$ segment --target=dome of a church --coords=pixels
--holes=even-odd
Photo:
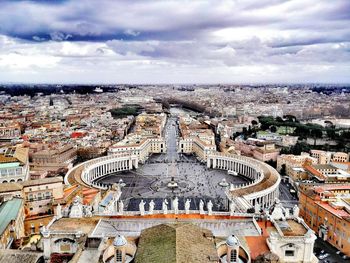
[[[119,235],[117,236],[116,236],[113,242],[113,245],[117,247],[119,247],[123,246],[127,244],[127,241],[124,236],[120,235]]]
[[[231,247],[238,246],[239,244],[239,240],[233,235],[231,235],[227,238],[226,243],[227,245]]]

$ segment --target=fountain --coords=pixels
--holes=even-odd
[[[224,177],[219,183],[220,186],[223,187],[228,187],[229,185],[229,184]]]
[[[174,177],[172,177],[170,182],[167,183],[167,187],[173,190],[177,188],[178,188],[178,183],[175,181]]]

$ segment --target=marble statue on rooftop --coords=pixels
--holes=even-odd
[[[167,214],[168,210],[168,203],[167,199],[164,199],[162,205],[163,214]]]
[[[204,203],[202,199],[201,198],[199,205],[200,214],[204,214]]]
[[[188,214],[189,214],[191,200],[190,199],[186,199],[185,206],[185,213]]]
[[[121,213],[121,216],[124,212],[124,204],[122,200],[119,202],[119,211],[118,211],[120,215]]]
[[[175,199],[174,199],[172,204],[173,204],[174,213],[177,214],[178,214],[178,199],[176,196]]]
[[[84,216],[87,217],[92,217],[92,207],[87,205],[85,206],[84,207]]]
[[[235,210],[235,206],[234,202],[230,201],[229,208],[230,212],[230,216],[232,216],[234,214]]]
[[[208,215],[212,215],[212,211],[213,205],[211,200],[209,200],[209,202],[207,204],[208,211]]]
[[[154,212],[155,203],[154,203],[153,199],[152,199],[149,204],[149,214],[151,214],[151,216]]]
[[[145,203],[142,199],[139,204],[139,209],[141,216],[145,215]]]
[[[295,205],[293,208],[293,216],[295,217],[299,217],[299,214],[300,210],[298,206],[299,205]]]
[[[62,216],[62,208],[60,204],[58,204],[56,210],[56,216],[57,218],[61,218]]]
[[[259,213],[259,212],[261,208],[260,204],[256,202],[254,206],[255,212],[255,213]]]
[[[285,209],[279,199],[276,199],[275,204],[273,210],[271,214],[271,218],[275,220],[281,220],[285,219],[285,213],[286,213]]]
[[[72,218],[82,218],[83,216],[83,207],[81,199],[79,196],[76,196],[73,201],[73,203],[70,210],[69,217]]]

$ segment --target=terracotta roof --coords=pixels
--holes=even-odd
[[[304,168],[306,170],[312,174],[313,175],[320,179],[326,179],[326,177],[320,172],[313,167],[309,165],[305,165]]]
[[[328,211],[334,215],[336,215],[338,217],[349,217],[350,215],[346,210],[342,209],[336,209],[334,208],[326,202],[317,202],[319,206]]]
[[[265,236],[253,236],[249,237],[245,237],[245,239],[248,245],[250,251],[250,255],[252,259],[254,259],[258,256],[270,251],[267,245],[266,241],[267,237]]]

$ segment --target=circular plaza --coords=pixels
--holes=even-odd
[[[193,156],[187,156],[183,155],[175,162],[168,162],[160,161],[162,155],[152,155],[146,163],[133,170],[119,172],[110,174],[96,180],[96,184],[111,185],[115,183],[123,182],[121,199],[123,200],[126,208],[131,211],[138,210],[138,205],[141,200],[147,201],[154,200],[156,210],[161,210],[162,200],[167,198],[170,200],[176,197],[179,197],[179,208],[183,210],[185,199],[191,199],[191,210],[198,210],[199,203],[200,199],[206,202],[210,200],[214,203],[213,210],[220,211],[227,210],[227,205],[228,201],[225,192],[225,185],[221,184],[225,181],[228,185],[232,184],[237,186],[249,183],[251,179],[240,175],[232,176],[226,170],[213,169],[209,169],[201,163]]]

